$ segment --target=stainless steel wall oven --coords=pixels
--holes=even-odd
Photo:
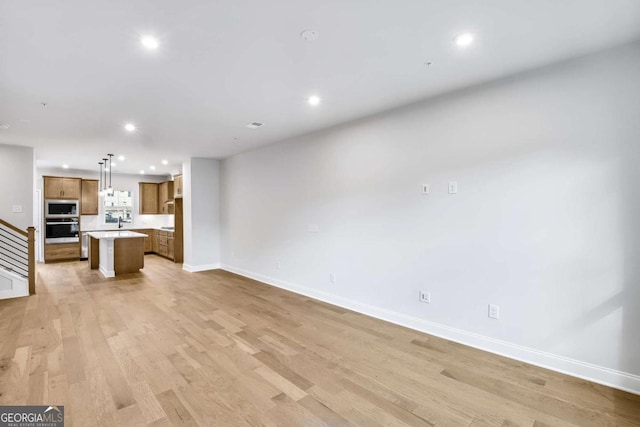
[[[46,228],[45,243],[49,244],[64,243],[74,243],[79,242],[79,217],[55,218],[48,217],[45,221]]]

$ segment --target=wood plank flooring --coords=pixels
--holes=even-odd
[[[66,426],[348,426],[625,426],[640,425],[640,397],[487,353],[407,329],[221,271],[190,274],[182,271],[179,266],[157,256],[146,256],[143,272],[106,280],[82,262],[39,266],[37,296],[0,302],[0,404],[65,404]]]

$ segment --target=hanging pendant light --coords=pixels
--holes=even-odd
[[[102,158],[103,162],[99,162],[100,167],[99,184],[99,196],[113,195],[114,191],[112,185],[112,159],[115,154],[107,154],[108,158]],[[107,171],[109,172],[108,181],[108,186],[107,183]],[[104,176],[103,173],[103,164],[104,166]]]
[[[108,159],[106,158],[101,159],[104,161],[104,173],[103,186],[101,187],[101,191],[103,195],[107,195],[107,174],[108,162],[107,164]]]
[[[99,195],[102,196],[103,194],[103,187],[102,189],[103,181],[102,175],[103,171],[103,166],[104,162],[99,162],[98,164],[100,165],[99,184]]]
[[[112,195],[114,191],[113,192],[112,181],[112,156],[113,158],[114,154],[107,154],[109,157],[109,185],[107,193],[110,195]]]

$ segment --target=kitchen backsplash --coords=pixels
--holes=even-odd
[[[174,215],[133,215],[133,223],[123,223],[123,228],[149,228],[170,227],[174,226]],[[101,216],[97,215],[85,215],[80,218],[81,230],[98,230],[117,229],[119,225],[113,223],[105,224],[104,221],[100,221]]]

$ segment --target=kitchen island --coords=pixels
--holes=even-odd
[[[91,269],[98,269],[105,277],[110,278],[120,274],[125,274],[137,272],[144,267],[144,239],[148,235],[131,231],[96,231],[87,233],[90,239],[89,248],[89,254],[88,258]]]

